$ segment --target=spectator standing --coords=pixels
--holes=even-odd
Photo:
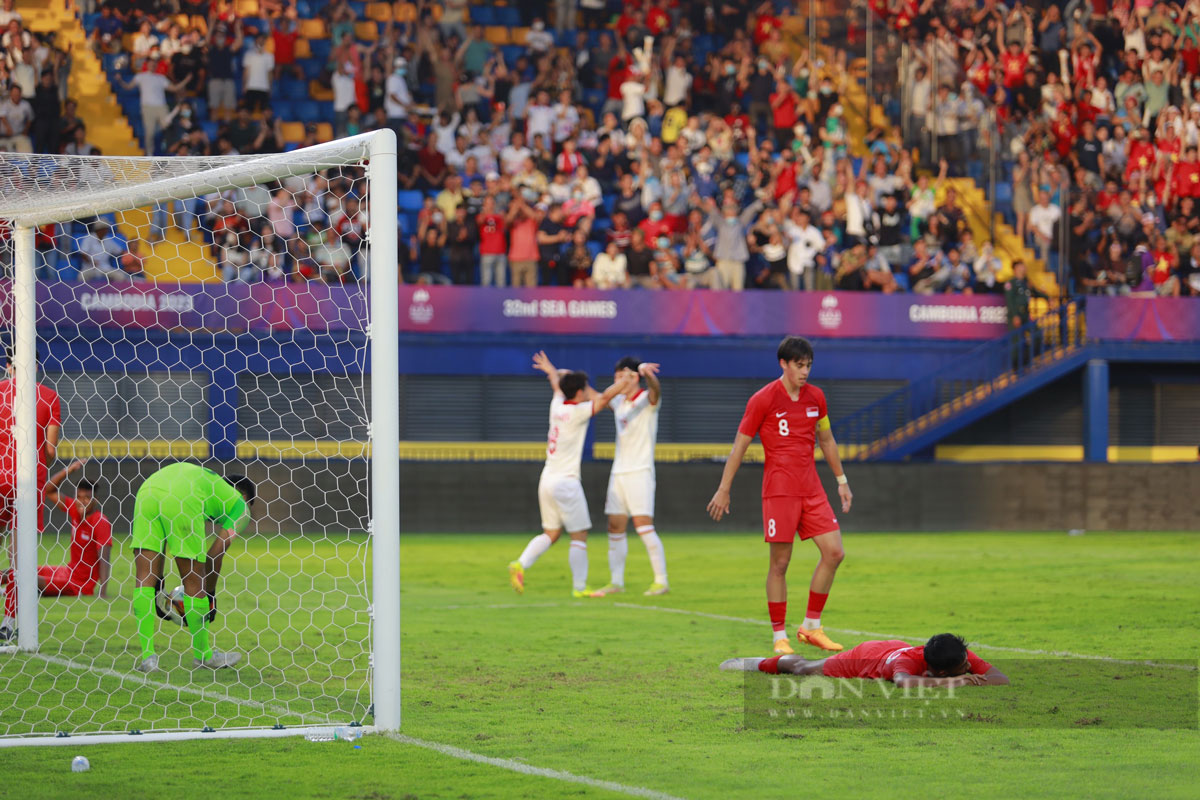
[[[605,250],[597,254],[592,264],[591,279],[591,286],[598,289],[629,288],[630,282],[627,270],[627,258],[620,250],[615,241],[610,240],[607,244]]]
[[[503,287],[506,283],[507,261],[507,245],[505,239],[506,222],[504,216],[497,211],[495,196],[490,195],[484,196],[482,210],[477,219],[477,228],[479,233],[481,285]]]
[[[32,152],[33,147],[30,135],[34,118],[32,105],[22,97],[22,92],[19,86],[12,84],[9,88],[7,97],[0,104],[0,149],[26,153]]]
[[[540,222],[536,236],[538,245],[540,266],[543,284],[550,285],[552,281],[557,286],[570,286],[563,254],[564,247],[571,239],[571,232],[565,228],[562,206],[556,203],[551,206]]]
[[[214,28],[208,50],[208,94],[210,115],[218,123],[226,122],[232,118],[236,104],[235,66],[237,57],[242,48],[241,26],[239,22],[235,27],[235,33],[230,34],[223,29]]]
[[[54,83],[53,71],[43,70],[31,105],[34,120],[31,129],[32,148],[34,152],[51,154],[59,152],[60,107],[58,86]]]
[[[469,217],[464,203],[456,207],[453,218],[447,226],[447,237],[451,278],[454,283],[460,285],[467,285],[475,283],[476,252],[480,241],[479,232],[475,220]]]
[[[253,112],[260,112],[268,107],[270,95],[272,77],[275,71],[275,56],[267,50],[268,37],[262,33],[255,38],[253,48],[242,58],[244,102]]]
[[[714,200],[708,199],[709,220],[717,233],[717,241],[714,249],[715,265],[721,280],[723,287],[735,291],[742,291],[745,285],[746,263],[749,259],[749,252],[747,242],[747,232],[762,205],[761,201],[755,202],[739,213],[736,201],[726,200],[719,212]]]
[[[85,281],[100,280],[125,281],[130,278],[119,266],[119,259],[127,252],[124,243],[117,237],[112,235],[110,226],[105,221],[96,221],[81,241],[79,247],[81,262],[80,278]]]
[[[537,285],[537,267],[540,254],[537,239],[538,227],[540,220],[540,213],[530,205],[522,192],[515,192],[509,207],[505,221],[510,233],[510,241],[508,257],[514,287],[533,287]]]

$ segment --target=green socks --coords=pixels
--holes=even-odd
[[[153,640],[156,623],[156,618],[154,607],[155,591],[154,587],[135,587],[133,597],[133,607],[143,659],[150,657],[155,654]]]
[[[194,598],[186,595],[183,599],[184,616],[188,629],[191,633],[195,658],[205,662],[213,656],[213,652],[210,642],[206,616],[210,608],[210,603],[207,597]]]

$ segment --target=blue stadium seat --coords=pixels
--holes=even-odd
[[[518,58],[526,52],[525,47],[521,45],[505,45],[500,48],[507,66],[510,67],[514,66]]]
[[[483,5],[472,6],[470,10],[471,23],[487,26],[492,26],[497,25],[495,11],[492,6]]]
[[[202,97],[197,97],[190,100],[191,101],[195,116],[199,119],[207,119],[209,116],[208,102],[206,98]]]
[[[263,18],[253,17],[241,18],[242,25],[247,29],[252,27],[262,34],[270,34],[270,27],[268,21]],[[254,42],[248,42],[252,46]]]
[[[310,93],[308,84],[304,81],[292,80],[282,80],[283,95],[287,100],[300,101],[310,99]]]
[[[366,14],[366,4],[365,0],[349,0],[349,6],[352,8],[359,19],[365,18]]]
[[[324,70],[324,62],[314,58],[307,59],[298,59],[297,62],[300,66],[307,80],[313,80],[321,77]]]
[[[583,96],[583,103],[598,115],[607,98],[607,92],[603,89],[589,89],[584,91]]]
[[[333,44],[331,39],[313,39],[309,41],[311,50],[313,57],[323,65],[329,60]]]
[[[611,217],[613,214],[615,209],[616,195],[612,193],[605,193],[602,198],[602,205],[605,217]]]
[[[307,0],[297,0],[296,5],[298,15],[301,19],[314,17],[315,15],[312,4]]]
[[[589,252],[593,259],[601,252],[602,248],[599,242],[593,241],[589,241],[586,246]]]
[[[966,166],[967,175],[977,183],[982,183],[984,179],[984,165],[980,162],[976,160],[969,160]]]
[[[398,192],[397,198],[398,206],[401,211],[419,211],[423,206],[424,196],[422,192],[414,190],[402,190]]]
[[[201,123],[201,126],[209,140],[215,145],[219,130],[218,125],[215,121],[210,120],[206,120]]]
[[[327,117],[322,115],[319,103],[311,100],[295,102],[295,120],[306,123],[313,122],[326,121],[333,118],[331,115]]]
[[[576,30],[567,30],[555,33],[555,43],[557,47],[573,48],[575,44],[576,34]]]
[[[588,31],[589,47],[595,48],[599,45],[600,37],[603,31],[599,29],[592,29]]]
[[[749,160],[749,154],[746,152],[739,152],[735,154],[735,161],[741,169],[745,170],[748,166]]]
[[[84,28],[89,34],[94,30],[98,20],[99,20],[102,15],[98,12],[81,15]]]
[[[863,158],[857,157],[852,157],[851,162],[853,173],[856,176],[860,174],[862,167]]]
[[[495,14],[496,24],[512,28],[521,27],[521,20],[519,10],[513,6],[495,7]]]
[[[295,109],[295,105],[292,101],[276,99],[272,101],[271,106],[277,118],[283,121],[293,121],[297,119]]]
[[[411,236],[416,234],[419,228],[418,215],[414,212],[404,213],[405,219],[404,229]]]

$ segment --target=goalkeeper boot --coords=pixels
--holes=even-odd
[[[806,643],[827,651],[840,651],[844,649],[842,645],[834,642],[824,633],[823,628],[818,628],[810,630],[800,627],[797,631],[797,638],[800,643]]]
[[[524,568],[520,561],[512,561],[508,566],[510,578],[510,582],[514,590],[519,594],[523,594],[524,590]]]
[[[787,638],[775,639],[773,646],[773,652],[777,655],[792,655],[794,652]]]
[[[669,591],[669,586],[664,583],[654,582],[643,594],[646,596],[666,595]]]
[[[159,660],[157,655],[151,655],[136,662],[134,668],[137,672],[144,673],[149,673],[159,671]]]
[[[757,671],[760,663],[766,659],[760,658],[732,658],[721,663],[719,669],[723,671]]]
[[[572,597],[576,599],[588,598],[596,596],[596,591],[589,587],[586,587],[582,590],[573,590]]]
[[[214,649],[213,654],[210,658],[203,660],[196,658],[194,660],[194,667],[198,668],[202,667],[215,670],[225,668],[232,667],[238,663],[243,657],[241,653],[216,651]]]
[[[590,597],[597,598],[602,598],[612,594],[616,594],[624,592],[624,587],[612,583],[610,583],[605,586],[591,593]]]

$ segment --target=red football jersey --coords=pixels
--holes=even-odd
[[[827,416],[825,396],[819,388],[807,383],[801,388],[797,399],[793,401],[782,384],[782,379],[777,379],[761,389],[750,398],[738,429],[741,434],[760,437],[765,453],[765,467],[762,492],[763,497],[788,496],[798,497],[825,496],[817,474],[814,459],[817,423]]]
[[[15,382],[11,379],[0,380],[0,486],[16,488],[16,445],[13,429],[15,422],[14,404],[15,398]],[[45,458],[46,430],[49,426],[61,426],[61,408],[59,396],[52,388],[37,384],[36,410],[37,424],[38,486],[44,486],[47,476],[47,466]]]
[[[111,524],[98,508],[85,518],[80,515],[77,503],[71,502],[65,506],[73,527],[69,565],[71,575],[70,582],[84,593],[98,581],[101,549],[112,543]]]
[[[823,668],[823,674],[829,677],[879,679],[892,680],[898,672],[918,677],[924,676],[928,669],[924,656],[924,646],[913,646],[901,640],[871,640],[828,658]],[[970,674],[986,674],[992,666],[968,649],[967,656]]]

